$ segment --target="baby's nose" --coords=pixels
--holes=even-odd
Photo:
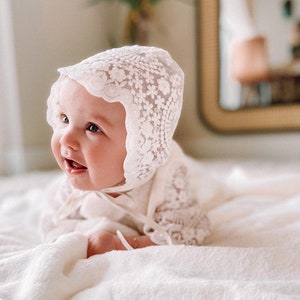
[[[65,130],[61,137],[60,142],[63,146],[69,149],[71,149],[75,151],[79,149],[79,143],[77,135],[74,129],[69,128]]]

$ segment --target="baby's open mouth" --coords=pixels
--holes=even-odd
[[[66,165],[68,169],[75,170],[85,170],[88,169],[84,166],[75,161],[69,159],[65,159]]]

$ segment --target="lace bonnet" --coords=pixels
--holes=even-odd
[[[137,186],[151,178],[159,166],[163,165],[170,154],[173,135],[180,117],[183,95],[184,76],[183,72],[176,62],[172,59],[168,52],[160,48],[141,46],[124,46],[99,53],[82,61],[75,65],[58,69],[61,77],[53,84],[48,101],[47,121],[54,129],[58,118],[56,110],[59,93],[59,88],[62,81],[66,76],[78,82],[92,95],[100,97],[109,102],[119,102],[124,106],[126,113],[125,123],[127,132],[126,143],[127,154],[124,163],[125,188],[129,189]]]

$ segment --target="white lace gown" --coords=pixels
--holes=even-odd
[[[49,204],[49,208],[43,215],[41,219],[41,226],[46,241],[54,240],[61,235],[74,231],[78,231],[84,234],[89,235],[100,230],[106,230],[114,232],[118,230],[124,235],[131,236],[148,235],[154,243],[161,245],[170,244],[202,245],[204,239],[209,233],[209,223],[205,213],[200,206],[198,199],[192,198],[189,191],[188,172],[185,162],[185,157],[174,141],[172,154],[167,162],[149,181],[137,188],[133,189],[114,198],[103,192],[82,192],[71,187],[64,175],[57,178],[49,187],[47,194],[47,200]]]
[[[126,156],[123,164],[125,184],[93,192],[84,192],[73,189],[65,180],[55,183],[49,193],[53,210],[49,210],[43,218],[42,227],[49,240],[66,232],[77,230],[87,234],[104,229],[112,231],[120,230],[124,235],[148,235],[156,244],[187,244],[200,245],[208,232],[208,221],[204,213],[198,205],[198,200],[190,197],[184,155],[173,137],[180,115],[183,99],[184,73],[167,51],[156,47],[136,46],[126,46],[105,51],[88,58],[77,64],[59,69],[60,75],[52,87],[48,102],[47,120],[54,130],[58,121],[60,87],[66,77],[70,78],[80,84],[91,94],[110,102],[119,102],[124,106],[126,113],[125,125],[127,134],[126,139]],[[119,197],[112,197],[113,194]]]

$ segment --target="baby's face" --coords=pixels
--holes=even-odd
[[[109,103],[102,99],[89,94],[84,87],[78,84],[77,82],[67,78],[63,82],[60,90],[59,99],[59,105],[58,124],[54,130],[51,142],[52,151],[59,166],[67,175],[71,184],[76,188],[83,190],[98,190],[122,184],[124,181],[124,175],[123,164],[126,154],[126,147],[125,108],[119,103]]]

